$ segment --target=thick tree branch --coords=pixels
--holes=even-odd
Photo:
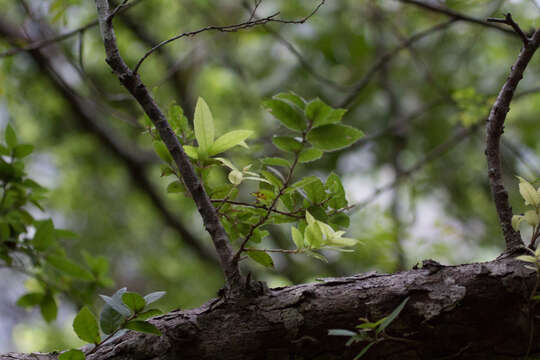
[[[505,189],[502,176],[502,169],[500,155],[500,139],[504,130],[504,122],[510,109],[510,104],[513,98],[518,84],[523,77],[523,74],[526,68],[540,44],[540,30],[539,28],[529,40],[525,42],[516,61],[512,67],[509,76],[500,91],[488,117],[486,147],[485,153],[487,158],[489,182],[496,209],[502,229],[506,245],[506,250],[509,252],[523,246],[520,233],[514,230],[511,224],[512,215],[512,209],[509,203],[507,191]]]
[[[180,171],[184,183],[192,196],[201,215],[206,229],[209,233],[216,249],[228,288],[238,293],[243,286],[244,280],[237,265],[233,260],[234,255],[227,235],[220,221],[217,213],[181,144],[171,128],[165,116],[140,79],[138,75],[130,69],[121,56],[118,49],[110,15],[108,0],[95,0],[101,32],[105,48],[107,62],[122,84],[137,101],[154,124]]]
[[[164,333],[161,337],[130,332],[112,341],[90,356],[88,360],[161,359],[223,359],[352,359],[367,343],[349,347],[344,346],[347,338],[328,336],[328,330],[337,328],[353,330],[360,322],[359,318],[367,318],[374,321],[386,316],[408,296],[410,300],[399,316],[385,332],[392,339],[371,347],[365,359],[407,360],[412,359],[514,359],[526,353],[529,333],[527,304],[536,280],[535,272],[523,268],[523,263],[512,259],[505,259],[497,261],[457,266],[443,266],[433,261],[425,261],[422,268],[389,275],[372,272],[349,277],[320,279],[321,282],[268,290],[265,295],[242,302],[225,302],[218,298],[197,309],[173,312],[150,320]],[[53,360],[57,354],[39,354],[31,355],[13,354],[0,355],[0,360],[29,359]],[[535,331],[533,352],[540,350],[540,331]],[[534,330],[540,330],[540,321],[534,318]]]

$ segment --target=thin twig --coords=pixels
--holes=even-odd
[[[255,5],[250,14],[250,16],[248,20],[249,21],[253,20],[256,14],[256,12],[258,8],[262,2],[262,0],[255,0]]]
[[[117,6],[110,14],[107,19],[108,22],[112,22],[112,21],[114,17],[120,10],[126,6],[126,3],[130,0],[123,0],[122,3]]]
[[[514,31],[510,30],[487,21],[466,15],[453,10],[448,8],[435,5],[431,2],[427,2],[416,0],[399,0],[400,2],[414,5],[433,12],[439,13],[452,18],[452,19],[471,23],[498,30],[505,33],[509,35],[517,35]]]
[[[272,202],[265,215],[259,219],[259,220],[256,224],[252,225],[248,233],[242,242],[239,248],[234,257],[234,261],[238,262],[239,259],[246,245],[253,235],[255,230],[260,226],[264,224],[277,204],[278,201],[288,187],[289,184],[292,179],[293,173],[298,162],[299,158],[299,152],[297,152],[286,179],[283,184],[278,193]],[[310,126],[302,133],[302,144],[306,143],[306,137],[307,133],[310,129]]]
[[[164,46],[174,41],[184,37],[191,37],[207,31],[230,32],[235,32],[272,22],[276,23],[291,24],[303,24],[316,13],[325,2],[327,0],[321,0],[311,13],[301,19],[295,20],[289,20],[279,19],[275,18],[281,13],[278,12],[263,18],[257,19],[251,19],[245,22],[233,25],[219,26],[209,26],[193,31],[182,33],[159,43],[146,52],[136,64],[133,71],[136,74],[144,61],[154,52]]]
[[[267,210],[270,210],[269,206],[252,204],[243,202],[227,200],[229,199],[227,198],[224,199],[212,199],[211,201],[214,203],[221,203],[222,205],[217,208],[219,212],[219,210],[223,204],[227,203],[228,204],[255,208]],[[293,213],[281,211],[276,209],[272,209],[271,211],[279,214],[291,217],[301,219],[305,217],[302,215],[297,215]]]
[[[520,27],[513,19],[510,13],[507,13],[504,19],[494,18],[488,18],[487,21],[489,22],[498,23],[502,23],[511,26],[514,30],[521,38],[524,44],[527,45],[530,40],[524,33]]]
[[[294,254],[299,253],[302,251],[299,249],[290,250],[288,249],[264,249],[250,248],[246,247],[245,246],[244,251],[249,252],[258,252],[275,253],[279,253]]]

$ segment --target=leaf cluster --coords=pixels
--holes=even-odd
[[[332,329],[327,333],[332,336],[343,336],[350,337],[346,344],[348,346],[360,342],[365,342],[369,343],[354,357],[354,360],[359,359],[367,353],[371,347],[380,342],[385,340],[388,336],[385,333],[386,328],[397,318],[405,306],[409,299],[408,297],[399,304],[389,315],[378,320],[379,321],[371,322],[366,319],[361,319],[362,323],[356,326],[357,331],[352,331],[344,329]]]
[[[99,317],[99,322],[90,309],[86,305],[82,308],[73,320],[73,328],[78,337],[88,343],[95,345],[86,355],[83,351],[76,349],[72,349],[63,353],[59,356],[59,360],[84,360],[86,356],[94,352],[107,341],[119,334],[121,330],[133,330],[138,332],[147,333],[160,336],[161,332],[151,323],[146,319],[162,314],[160,310],[150,306],[164,296],[165,292],[161,291],[155,292],[142,296],[134,292],[127,292],[127,288],[122,288],[115,292],[112,296],[99,295],[105,302]],[[105,335],[103,340],[100,331]]]
[[[52,219],[36,219],[29,210],[34,207],[44,212],[42,202],[46,197],[46,189],[26,175],[24,159],[33,152],[33,145],[20,143],[12,126],[8,124],[4,133],[4,141],[0,143],[0,181],[2,193],[0,199],[0,265],[21,272],[35,279],[32,289],[17,300],[17,305],[25,308],[38,306],[44,319],[48,322],[55,320],[58,310],[56,294],[60,293],[68,295],[77,303],[89,303],[97,288],[111,286],[112,280],[107,276],[109,264],[104,257],[95,257],[85,252],[81,253],[85,264],[69,259],[62,242],[76,238],[73,232],[55,227]]]
[[[346,110],[332,108],[319,99],[308,101],[293,93],[281,93],[264,102],[264,107],[290,131],[292,135],[274,136],[271,143],[284,155],[257,159],[240,169],[230,159],[216,156],[238,145],[249,148],[245,141],[253,133],[248,130],[233,130],[215,139],[214,117],[206,102],[200,97],[197,103],[193,120],[194,130],[190,129],[187,121],[178,105],[173,105],[168,113],[175,132],[202,179],[204,185],[217,209],[224,227],[233,242],[240,242],[240,251],[246,251],[251,259],[267,267],[274,266],[268,252],[304,253],[322,260],[326,258],[313,250],[328,249],[340,250],[344,247],[356,245],[357,240],[343,237],[344,231],[349,225],[349,218],[345,213],[349,206],[340,177],[333,173],[323,182],[318,176],[308,176],[294,182],[294,171],[299,165],[320,159],[325,152],[337,151],[351,145],[363,136],[362,131],[340,123]],[[261,249],[250,247],[261,243],[270,233],[262,227],[282,223],[297,223],[292,229],[292,239],[296,249]],[[159,139],[154,138],[154,149],[167,164],[162,166],[162,176],[174,175],[178,178],[168,185],[167,193],[186,193],[182,180],[165,146]],[[218,167],[228,171],[228,184],[213,186],[209,180],[211,169]],[[242,194],[239,188],[247,180],[256,181],[257,187],[248,200],[237,200]]]

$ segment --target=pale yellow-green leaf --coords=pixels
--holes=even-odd
[[[306,210],[306,215],[305,215],[307,223],[310,225],[314,223],[316,221],[314,217],[307,211]]]
[[[223,152],[233,147],[242,143],[246,143],[243,141],[253,134],[253,131],[249,130],[236,130],[227,133],[221,136],[214,142],[209,151],[209,156],[213,156]]]
[[[204,158],[209,154],[210,149],[214,142],[214,123],[212,114],[209,107],[203,98],[199,96],[196,106],[194,116],[194,128],[195,136],[197,140],[199,147],[199,155]]]
[[[512,218],[511,223],[512,221],[512,226],[515,231],[518,231],[519,229],[519,227],[522,221],[524,221],[524,217],[521,215],[514,215]]]
[[[184,145],[183,148],[185,152],[190,158],[194,159],[198,159],[198,152],[197,148],[192,146],[186,145]]]
[[[305,245],[304,246],[304,241],[303,237],[301,233],[297,228],[293,227],[292,226],[291,230],[293,242],[294,242],[298,250],[299,249],[303,249]]]
[[[540,202],[540,195],[532,185],[526,180],[524,178],[518,177],[520,181],[519,186],[519,191],[521,195],[525,201],[525,205],[539,206]]]
[[[267,183],[271,185],[271,184],[268,180],[261,178],[257,176],[248,176],[243,178],[245,180],[251,180],[256,181],[263,182]]]
[[[535,256],[540,258],[540,246],[538,247],[537,248],[535,252]]]
[[[535,257],[527,255],[522,255],[515,258],[518,260],[519,260],[527,262],[536,263],[537,261],[537,259]]]
[[[354,245],[358,244],[359,241],[357,239],[342,237],[336,237],[330,239],[330,245],[339,246],[354,246]]]
[[[317,249],[321,247],[323,239],[323,235],[320,227],[318,223],[314,222],[310,223],[305,229],[304,234],[304,239],[310,248]]]
[[[244,141],[241,141],[238,145],[243,147],[247,149],[249,149],[249,148],[248,144]]]
[[[214,159],[217,160],[223,164],[225,166],[232,170],[239,171],[237,167],[232,164],[232,162],[227,159],[219,157]]]
[[[525,212],[524,217],[525,220],[530,226],[535,227],[539,222],[539,217],[535,210],[529,210]]]

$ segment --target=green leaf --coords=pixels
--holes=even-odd
[[[540,202],[540,195],[535,189],[528,181],[523,178],[518,176],[519,181],[520,179],[519,187],[519,191],[525,201],[525,205],[539,206]]]
[[[189,127],[187,119],[184,114],[182,107],[178,105],[173,103],[169,108],[168,112],[168,116],[171,127],[175,133],[181,132],[185,132]]]
[[[328,260],[322,255],[313,251],[312,251],[307,250],[303,252],[303,253],[309,256],[319,260],[323,262],[328,263]]]
[[[328,194],[326,192],[323,184],[321,180],[317,179],[316,181],[313,181],[308,184],[306,184],[303,188],[310,201],[314,204],[319,204],[328,198]]]
[[[528,224],[533,227],[537,226],[540,220],[539,216],[536,212],[535,210],[530,210],[526,211],[523,217]]]
[[[307,136],[307,140],[314,146],[319,149],[325,151],[336,151],[347,147],[351,145],[362,137],[363,137],[363,132],[350,126],[331,124],[319,127],[310,131]]]
[[[314,161],[320,159],[324,153],[320,150],[315,148],[309,148],[301,151],[299,155],[298,161],[301,163],[306,163]]]
[[[159,315],[163,312],[158,309],[150,309],[139,313],[135,319],[138,320],[145,320]]]
[[[385,318],[385,319],[376,330],[376,334],[378,334],[385,330],[398,316],[405,306],[409,299],[409,297],[408,297],[404,300],[403,300],[401,304],[393,310],[391,314]]]
[[[11,124],[8,124],[5,130],[5,139],[6,143],[10,149],[14,149],[14,148],[17,144],[17,137],[15,132]]]
[[[290,161],[287,160],[282,158],[276,157],[266,157],[268,158],[264,158],[260,161],[265,165],[274,166],[290,167],[291,165]]]
[[[340,209],[345,207],[349,204],[346,199],[345,192],[343,185],[339,176],[332,172],[326,180],[325,187],[330,193],[328,204],[331,208],[336,209]]]
[[[328,124],[332,124],[340,122],[342,118],[347,111],[346,109],[334,109],[326,104],[318,98],[307,104],[305,111],[307,118],[312,122],[312,128],[314,128]]]
[[[122,296],[123,303],[129,307],[133,313],[136,313],[142,311],[146,305],[146,302],[144,298],[140,295],[136,293],[132,292],[125,292]]]
[[[90,272],[79,265],[75,263],[63,256],[57,255],[49,255],[46,259],[48,263],[57,269],[75,278],[87,281],[94,281],[95,279],[94,275]]]
[[[332,224],[334,224],[340,228],[344,228],[344,229],[348,228],[350,224],[350,220],[349,216],[343,213],[338,213],[329,218],[328,222]]]
[[[160,167],[161,172],[160,177],[164,177],[172,175],[176,174],[175,173],[174,169],[170,167],[171,166],[165,164],[161,164]]]
[[[78,234],[70,230],[64,229],[54,229],[55,236],[56,238],[65,239],[76,239],[78,238]]]
[[[124,293],[125,293],[127,289],[125,288],[121,288],[111,297],[104,295],[99,295],[106,303],[106,304],[110,306],[117,312],[121,315],[125,317],[130,317],[131,313],[130,309],[123,303],[122,297]]]
[[[140,332],[158,335],[159,336],[161,336],[161,332],[152,324],[145,321],[139,320],[131,320],[126,324],[124,328]]]
[[[328,335],[331,336],[348,336],[346,337],[356,336],[357,334],[356,332],[344,329],[331,329],[328,331]]]
[[[209,156],[213,156],[223,152],[241,143],[246,139],[254,133],[250,130],[236,130],[227,133],[219,137],[213,144],[210,148],[209,152]]]
[[[195,136],[199,146],[199,155],[204,155],[203,158],[210,153],[210,149],[214,142],[214,122],[212,114],[207,104],[203,98],[199,96],[196,106],[194,116],[194,126]]]
[[[283,185],[283,180],[279,178],[275,175],[269,171],[263,170],[261,170],[261,175],[263,175],[265,179],[267,179],[272,185],[278,189],[282,187]],[[270,167],[268,167],[268,169],[273,169]]]
[[[519,227],[522,221],[525,221],[524,216],[520,215],[513,215],[511,222],[512,226],[515,231],[519,231]]]
[[[29,155],[33,152],[34,148],[34,146],[29,144],[19,144],[14,147],[13,151],[13,155],[17,158],[23,158]]]
[[[111,305],[106,304],[103,308],[100,314],[100,325],[102,332],[108,335],[112,333],[119,329],[122,324],[124,320],[124,317],[110,306]]]
[[[263,106],[277,119],[290,129],[295,130],[301,132],[306,129],[306,121],[305,121],[302,109],[295,104],[287,100],[275,99],[271,99],[263,102]]]
[[[273,144],[279,149],[286,152],[291,152],[296,153],[302,150],[303,146],[303,144],[295,139],[291,137],[283,136],[275,136],[272,140]]]
[[[155,152],[161,159],[167,163],[172,163],[173,159],[168,150],[166,146],[162,141],[158,140],[154,140],[152,144]]]
[[[172,182],[167,186],[167,193],[184,193],[186,190],[182,182],[178,180],[176,180]]]
[[[376,342],[372,342],[362,349],[362,350],[358,355],[353,358],[353,360],[357,360],[359,359],[367,353],[372,346],[376,344]]]
[[[273,260],[270,255],[264,252],[254,251],[249,251],[247,253],[250,258],[256,262],[264,266],[269,268],[273,268],[274,264]]]
[[[294,104],[300,108],[300,109],[304,110],[306,105],[305,100],[296,94],[292,92],[289,92],[285,93],[280,93],[273,96],[273,99],[282,100],[284,100]]]
[[[46,322],[51,322],[55,320],[56,319],[58,310],[56,302],[52,294],[51,293],[47,293],[43,298],[41,303],[40,304],[40,309],[42,316]]]
[[[320,248],[323,243],[323,234],[319,224],[316,222],[310,224],[308,220],[308,225],[304,232],[304,238],[306,242],[310,248],[316,249]],[[306,214],[310,214],[307,211]]]
[[[45,295],[44,293],[36,292],[30,292],[22,296],[17,300],[16,305],[24,308],[38,305],[42,302]]]
[[[0,155],[10,155],[10,153],[9,149],[5,146],[0,144]]]
[[[80,350],[76,349],[72,349],[65,352],[64,352],[58,356],[58,360],[85,360],[85,353]]]
[[[302,188],[309,184],[313,182],[320,181],[320,179],[316,176],[308,176],[290,186],[290,188],[289,192],[291,192],[295,190],[297,188]]]
[[[40,222],[36,225],[36,232],[33,239],[33,243],[35,248],[40,251],[46,250],[50,247],[55,244],[55,231],[54,226],[52,220],[48,219],[48,220]]]
[[[298,250],[299,249],[303,249],[305,246],[303,236],[301,232],[295,227],[291,227],[292,238]]]
[[[151,304],[157,301],[163,297],[166,293],[165,291],[157,291],[148,294],[144,296],[144,299],[147,305]]]
[[[198,159],[198,148],[192,146],[186,145],[184,145],[183,148],[185,152],[190,158],[194,159]]]
[[[76,316],[73,321],[73,328],[75,332],[80,339],[89,343],[97,344],[101,341],[99,333],[99,329],[97,321],[95,317],[88,307],[84,306],[79,312]]]

